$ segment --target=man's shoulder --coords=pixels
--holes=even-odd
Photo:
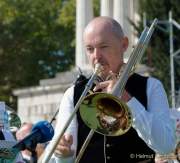
[[[133,85],[136,84],[139,84],[146,83],[146,82],[148,78],[147,77],[137,73],[133,73],[133,75],[132,73],[127,82],[127,84]]]
[[[148,76],[143,74],[135,73],[132,75],[132,77],[142,79],[148,80],[149,83],[153,83],[160,84],[163,82],[159,81],[161,80],[156,77],[148,75]]]
[[[158,85],[162,85],[162,84],[161,80],[155,77],[149,76],[148,79],[148,83]]]
[[[74,89],[74,85],[72,85],[66,89],[64,95],[64,96],[68,97],[73,95]]]

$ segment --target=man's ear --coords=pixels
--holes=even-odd
[[[122,47],[124,53],[127,49],[129,45],[129,41],[127,37],[123,37],[122,40]]]

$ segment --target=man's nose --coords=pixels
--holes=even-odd
[[[102,56],[101,51],[100,50],[96,48],[94,51],[94,56],[96,60],[100,60]]]

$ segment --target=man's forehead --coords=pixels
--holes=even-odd
[[[84,34],[84,40],[85,44],[98,44],[107,43],[109,39],[109,37],[113,36],[113,35],[112,31],[107,28],[108,29],[101,27],[97,26],[97,29],[94,25],[94,28],[93,25],[90,29],[89,27]]]
[[[95,35],[97,34],[93,35],[92,37],[92,35],[85,38],[84,40],[85,46],[95,46],[96,44],[96,46],[104,44],[108,44],[109,40],[108,37],[107,37],[104,35]]]

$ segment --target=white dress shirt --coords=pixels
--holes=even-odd
[[[160,81],[154,78],[149,77],[147,81],[147,91],[146,89],[147,96],[147,111],[144,107],[134,96],[129,100],[127,104],[132,112],[133,118],[133,122],[132,126],[137,132],[140,138],[142,138],[150,148],[159,153],[164,154],[170,153],[174,150],[176,142],[175,137],[175,127],[173,119],[170,118],[168,100],[164,89]],[[74,106],[73,96],[74,94],[74,85],[73,87],[68,88],[64,95],[63,99],[62,99],[56,125],[55,134],[60,131],[63,127],[63,125],[67,120],[72,113]],[[77,127],[78,129],[77,117],[75,116],[71,123],[66,132],[73,136],[73,142],[72,149],[76,152],[77,144]],[[61,163],[69,163],[73,162],[73,158],[75,157],[75,152],[73,157],[63,158],[52,157],[52,162]]]

